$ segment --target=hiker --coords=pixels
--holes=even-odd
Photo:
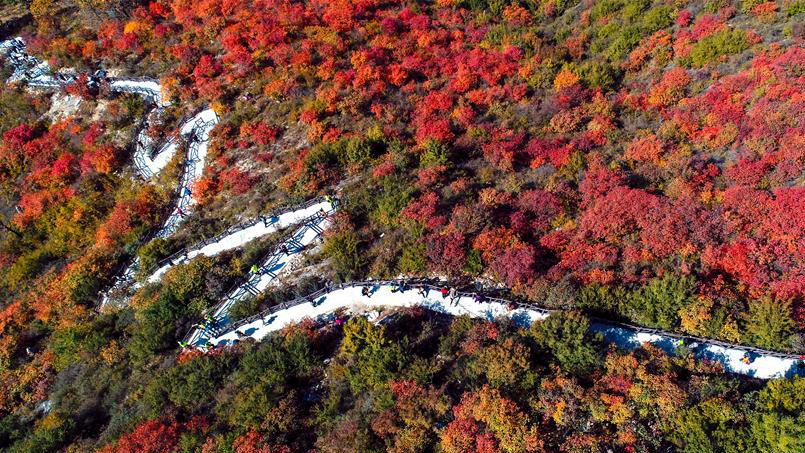
[[[745,352],[741,360],[744,364],[749,365],[751,362],[749,355],[749,352]]]
[[[420,286],[418,289],[417,293],[424,298],[428,298],[427,297],[429,291],[429,288],[425,286]]]
[[[251,268],[251,273],[254,274],[258,274],[259,272],[259,268],[257,264],[253,264]]]
[[[367,297],[371,297],[371,293],[368,287],[366,286],[364,286],[361,291],[362,296]]]
[[[209,322],[207,323],[213,324],[215,320],[213,316],[211,314],[207,314],[205,317],[205,319]]]
[[[446,287],[442,287],[440,291],[443,299],[447,298],[449,293],[449,289]]]
[[[280,252],[284,254],[288,255],[290,254],[288,248],[286,244],[282,244],[280,247]]]
[[[213,347],[213,346],[211,342],[207,342],[205,345],[205,349],[208,351],[210,351]]]
[[[187,348],[189,344],[189,343],[185,341],[179,341],[178,343],[181,348]]]
[[[485,301],[485,297],[480,293],[476,293],[474,297],[474,301],[477,303],[482,303]]]
[[[456,300],[458,297],[457,291],[456,291],[455,287],[451,287],[449,292],[450,298],[450,303],[453,304]]]
[[[234,331],[239,339],[245,337],[243,336],[248,336],[245,333],[238,330]]]
[[[326,213],[324,209],[322,208],[321,208],[318,213],[319,217],[323,218],[326,217]]]
[[[192,194],[192,193],[189,187],[185,187],[184,191],[184,195],[187,196],[191,196]]]
[[[332,207],[334,201],[332,197],[329,195],[325,194],[324,197],[325,201],[331,205]]]
[[[177,207],[177,212],[180,217],[184,217],[184,213],[182,209],[180,208],[182,207]]]

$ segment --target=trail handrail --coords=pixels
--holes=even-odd
[[[235,331],[243,326],[267,317],[281,310],[287,309],[307,302],[311,302],[335,290],[353,287],[365,287],[399,285],[407,287],[406,291],[419,288],[425,288],[438,291],[451,285],[446,282],[440,285],[421,279],[400,279],[396,280],[374,280],[350,282],[327,286],[311,293],[272,306],[258,313],[234,322],[224,327],[216,330],[215,337],[219,337]],[[682,340],[686,343],[694,342],[713,345],[783,359],[799,359],[802,355],[781,351],[764,349],[752,346],[727,342],[713,338],[675,333],[595,316],[588,316],[590,321],[607,326],[618,327],[641,333],[647,333]],[[456,297],[470,297],[483,296],[483,302],[496,302],[512,307],[548,314],[571,311],[571,310],[548,308],[514,298],[510,299],[493,296],[484,291],[474,292],[456,291]]]
[[[190,247],[183,248],[161,259],[155,264],[149,267],[145,274],[149,275],[168,264],[173,264],[179,258],[202,249],[207,246],[223,239],[225,237],[237,233],[260,223],[268,225],[275,223],[279,220],[274,219],[288,212],[305,209],[324,201],[324,197],[317,197],[296,205],[288,206],[276,209],[248,220],[229,226],[222,232],[194,244]],[[309,220],[309,218],[301,219],[299,223]]]

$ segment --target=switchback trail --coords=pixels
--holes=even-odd
[[[547,317],[553,312],[531,304],[461,292],[453,299],[442,297],[438,287],[423,283],[406,281],[388,282],[355,282],[328,288],[292,301],[285,302],[257,315],[239,321],[228,318],[229,310],[238,301],[261,294],[286,269],[293,265],[303,251],[320,238],[338,204],[336,200],[325,198],[263,216],[233,227],[216,237],[174,254],[149,271],[148,283],[156,283],[173,266],[187,262],[197,256],[210,256],[239,247],[255,239],[291,226],[297,225],[258,265],[229,291],[225,299],[207,312],[205,325],[194,328],[184,338],[183,345],[205,349],[206,345],[223,346],[234,344],[247,337],[257,340],[288,325],[310,318],[326,322],[334,319],[337,312],[345,310],[360,314],[386,307],[422,307],[450,315],[467,315],[483,319],[509,318],[524,326]],[[606,341],[628,349],[650,342],[672,355],[684,341],[684,347],[700,359],[721,362],[727,371],[762,379],[788,377],[805,373],[799,366],[801,360],[795,355],[731,344],[712,339],[691,337],[607,320],[594,318],[590,329],[601,334]],[[220,119],[209,107],[197,113],[180,124],[179,138],[172,138],[159,146],[146,133],[148,122],[138,132],[133,160],[139,176],[148,181],[168,164],[179,149],[186,145],[187,152],[173,207],[165,222],[153,237],[168,237],[176,231],[195,205],[191,189],[203,172],[211,132]],[[0,53],[15,69],[8,82],[25,82],[31,89],[62,89],[76,80],[76,74],[51,71],[47,63],[26,54],[22,38],[0,42]],[[158,117],[166,105],[158,80],[142,78],[110,78],[98,70],[90,83],[108,83],[111,91],[142,95],[155,105],[150,115]],[[134,277],[140,269],[139,260],[134,259],[116,279],[112,289],[103,295],[101,305],[125,303],[129,294],[139,286]],[[369,295],[362,293],[368,287]]]

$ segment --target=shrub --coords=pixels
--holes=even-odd
[[[383,148],[382,143],[364,138],[356,137],[344,138],[336,141],[320,143],[312,148],[305,157],[305,168],[306,174],[309,178],[316,173],[320,168],[334,168],[338,166],[358,165],[363,166],[369,163],[371,159],[377,156]]]
[[[365,165],[373,156],[373,147],[371,141],[355,138],[348,140],[345,151],[345,159],[347,163]]]
[[[637,26],[628,26],[620,28],[620,32],[613,42],[611,43],[606,52],[606,56],[610,61],[617,62],[621,61],[641,40],[642,38],[640,30]]]
[[[380,225],[387,227],[392,227],[398,223],[397,219],[402,210],[408,205],[412,195],[413,189],[400,178],[388,176],[384,178],[382,184],[382,190],[374,192],[374,200],[375,206],[371,214],[372,219]]]
[[[580,308],[600,313],[613,313],[617,312],[621,302],[625,297],[625,293],[622,288],[616,288],[595,284],[583,286],[577,296],[575,304]]]
[[[44,453],[61,450],[66,443],[68,442],[76,427],[75,421],[61,414],[51,412],[42,420],[32,434],[22,441],[15,444],[5,451],[12,453]]]
[[[510,337],[502,342],[494,344],[481,350],[472,366],[477,372],[485,377],[489,385],[495,388],[509,390],[519,390],[531,388],[538,380],[536,374],[532,370],[531,352],[528,347]]]
[[[622,11],[622,17],[628,21],[632,21],[640,17],[643,12],[649,7],[651,3],[650,0],[627,0],[624,4]]]
[[[21,256],[11,267],[7,272],[6,279],[11,288],[15,289],[23,282],[32,280],[47,266],[52,264],[54,257],[50,250],[46,248],[37,248]]]
[[[187,412],[192,413],[209,404],[208,395],[214,394],[227,374],[232,362],[232,355],[203,355],[171,368],[158,378],[151,381],[145,391],[144,400],[148,404],[151,417],[157,417],[163,413],[166,401]]]
[[[4,415],[0,421],[0,444],[5,445],[10,445],[24,436],[24,431],[25,425],[17,415],[12,414]]]
[[[403,368],[404,358],[400,345],[390,341],[386,334],[385,327],[372,324],[365,318],[360,316],[350,320],[344,327],[344,335],[339,352],[339,357],[346,361],[347,366],[346,375],[354,394],[358,395],[366,390],[378,389],[386,384],[388,380],[394,377],[394,373]]]
[[[640,27],[644,35],[649,35],[657,31],[670,26],[673,22],[673,10],[668,6],[661,6],[649,10],[643,17],[640,24]]]
[[[436,140],[428,140],[420,156],[420,167],[424,168],[436,166],[447,165],[449,161],[449,150],[447,146]]]
[[[399,269],[401,273],[412,275],[421,275],[427,271],[427,259],[425,253],[425,245],[421,242],[412,242],[403,246],[399,263]]]
[[[579,66],[576,73],[587,87],[594,88],[599,88],[603,91],[610,91],[617,83],[621,75],[619,70],[612,65],[606,62],[596,62],[588,61]]]
[[[789,3],[786,7],[785,11],[788,16],[795,16],[800,14],[805,13],[805,0],[796,0]]]
[[[710,14],[716,14],[720,10],[731,5],[731,0],[707,0],[704,5],[703,11]]]
[[[751,12],[755,6],[759,5],[765,2],[765,0],[742,0],[741,5],[741,10],[743,13],[747,13],[747,14]]]
[[[700,40],[693,47],[689,57],[680,61],[685,65],[700,68],[722,57],[739,53],[749,48],[749,43],[746,34],[743,30],[726,28]]]
[[[293,388],[304,381],[315,367],[317,360],[307,336],[300,331],[287,337],[275,336],[266,339],[256,348],[244,356],[237,370],[232,376],[231,380],[236,390],[231,405],[219,405],[219,412],[229,414],[229,422],[240,429],[260,429],[272,436],[283,435],[294,424],[296,399]]]
[[[335,271],[343,278],[347,280],[357,277],[365,263],[360,246],[360,239],[354,231],[346,230],[328,236],[325,240],[324,249],[325,255],[331,259]]]
[[[606,16],[614,12],[619,10],[623,4],[621,0],[604,0],[596,3],[592,9],[590,15],[590,20],[594,22],[601,18]]]
[[[473,248],[467,253],[463,271],[464,272],[470,275],[476,276],[481,274],[485,268],[481,251]]]
[[[94,322],[79,326],[64,328],[56,331],[52,336],[51,347],[55,355],[54,366],[57,370],[61,370],[83,358],[94,358],[107,343],[114,330],[109,318],[103,317]]]
[[[802,416],[796,418],[773,413],[756,415],[751,418],[751,438],[754,444],[754,449],[749,451],[762,452],[789,453],[800,453],[805,451],[805,428]]]

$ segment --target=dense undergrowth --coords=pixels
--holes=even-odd
[[[102,453],[160,452],[283,453],[297,451],[344,452],[598,452],[616,448],[622,451],[751,452],[798,452],[805,446],[801,429],[805,379],[781,380],[756,385],[723,374],[683,353],[673,359],[651,346],[630,354],[606,349],[587,332],[587,321],[579,313],[553,317],[528,330],[465,318],[449,319],[423,309],[398,314],[376,326],[360,316],[338,327],[304,323],[259,343],[211,354],[195,353],[145,372],[138,368],[136,355],[129,353],[131,363],[103,352],[100,360],[76,359],[51,386],[53,409],[27,437],[21,439],[23,422],[16,416],[5,416],[0,431],[11,452],[88,451],[98,445]],[[133,321],[105,315],[81,336],[83,345],[101,344],[116,327]],[[165,319],[163,297],[158,319]],[[136,332],[133,343],[148,336]]]
[[[343,342],[336,328],[315,329],[213,356],[177,359],[176,342],[272,242],[271,238],[232,253],[179,266],[160,285],[147,285],[118,313],[95,314],[99,293],[132,256],[149,264],[243,219],[335,189],[343,202],[317,263],[322,274],[236,308],[245,315],[333,280],[410,275],[503,283],[516,295],[538,303],[680,332],[783,350],[802,351],[805,325],[805,126],[803,122],[805,50],[802,1],[567,0],[402,2],[371,0],[230,0],[76,3],[34,0],[29,7],[36,22],[22,31],[31,50],[58,66],[159,77],[172,104],[150,134],[164,137],[186,112],[208,102],[220,116],[203,179],[192,190],[201,206],[174,237],[142,246],[141,240],[160,223],[181,166],[177,159],[152,185],[136,181],[130,164],[132,140],[148,108],[138,96],[115,96],[79,83],[67,90],[84,100],[74,112],[53,111],[62,98],[0,86],[0,295],[0,445],[15,451],[221,451],[553,451],[803,451],[801,381],[758,385],[723,376],[687,358],[666,358],[649,349],[625,356],[577,339],[584,319],[550,320],[529,333],[460,319],[451,324],[417,311],[382,331],[355,321]]]

